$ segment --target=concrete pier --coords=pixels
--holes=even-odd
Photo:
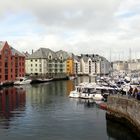
[[[116,95],[114,96],[109,96],[108,98],[107,105],[107,109],[106,118],[111,120],[119,122],[124,124],[131,128],[131,130],[135,133],[136,133],[137,136],[140,137],[140,101],[136,99],[127,97],[127,96]]]

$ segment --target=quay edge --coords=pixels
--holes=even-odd
[[[114,121],[118,123],[120,123],[130,128],[133,133],[135,133],[135,134],[139,139],[140,137],[140,110],[139,112],[140,108],[140,101],[136,99],[132,98],[125,97],[121,96],[110,96],[108,97],[107,106],[106,119],[109,120]]]

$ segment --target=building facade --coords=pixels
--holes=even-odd
[[[81,56],[77,56],[71,53],[68,53],[62,50],[55,52],[47,48],[40,48],[32,54],[26,58],[26,72],[27,74],[36,75],[40,75],[44,76],[44,75],[53,77],[55,74],[55,76],[63,74],[66,74],[67,76],[78,75],[85,75],[94,74],[98,75],[103,74],[109,74],[110,67],[110,63],[105,58],[95,54],[82,54]]]
[[[10,82],[14,81],[17,77],[21,77],[25,76],[25,59],[24,55],[23,55],[19,52],[13,48],[6,42],[1,41],[0,44],[0,81],[1,83]]]
[[[26,58],[26,73],[29,74],[34,75],[51,76],[55,76],[63,74],[66,74],[66,61],[68,56],[67,53],[61,50],[57,52],[55,52],[47,48],[41,48],[39,49],[32,54]]]
[[[115,61],[112,63],[113,71],[124,71],[128,70],[128,62],[126,61]]]
[[[80,67],[80,58],[78,56],[74,56],[74,75],[80,75],[81,74]]]
[[[82,54],[80,60],[81,69],[80,69],[82,74],[87,75],[98,75],[109,74],[110,68],[110,64],[108,60],[103,57],[96,54]]]

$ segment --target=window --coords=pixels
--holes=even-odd
[[[37,59],[34,60],[37,62]]]
[[[49,55],[49,59],[52,59],[51,55]]]
[[[5,63],[5,67],[8,67],[8,63],[6,61]]]
[[[5,80],[8,80],[8,75],[5,75]]]
[[[4,53],[7,57],[8,53],[8,49],[5,49]]]
[[[37,64],[34,65],[37,67]]]
[[[32,58],[30,61],[33,62]]]
[[[31,68],[33,66],[31,63]]]

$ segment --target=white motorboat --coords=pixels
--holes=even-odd
[[[84,86],[82,91],[81,92],[80,98],[89,99],[93,98],[94,97],[96,92],[96,88],[95,87],[91,85],[86,85],[88,86]]]
[[[93,98],[95,101],[99,101],[103,100],[104,97],[99,93],[95,93],[97,94],[94,94]]]
[[[24,77],[21,77],[17,78],[17,79],[14,83],[14,85],[19,85],[30,84],[32,80]]]
[[[82,88],[82,86],[76,86],[74,91],[71,91],[69,95],[69,97],[74,98],[79,98],[81,94]]]

